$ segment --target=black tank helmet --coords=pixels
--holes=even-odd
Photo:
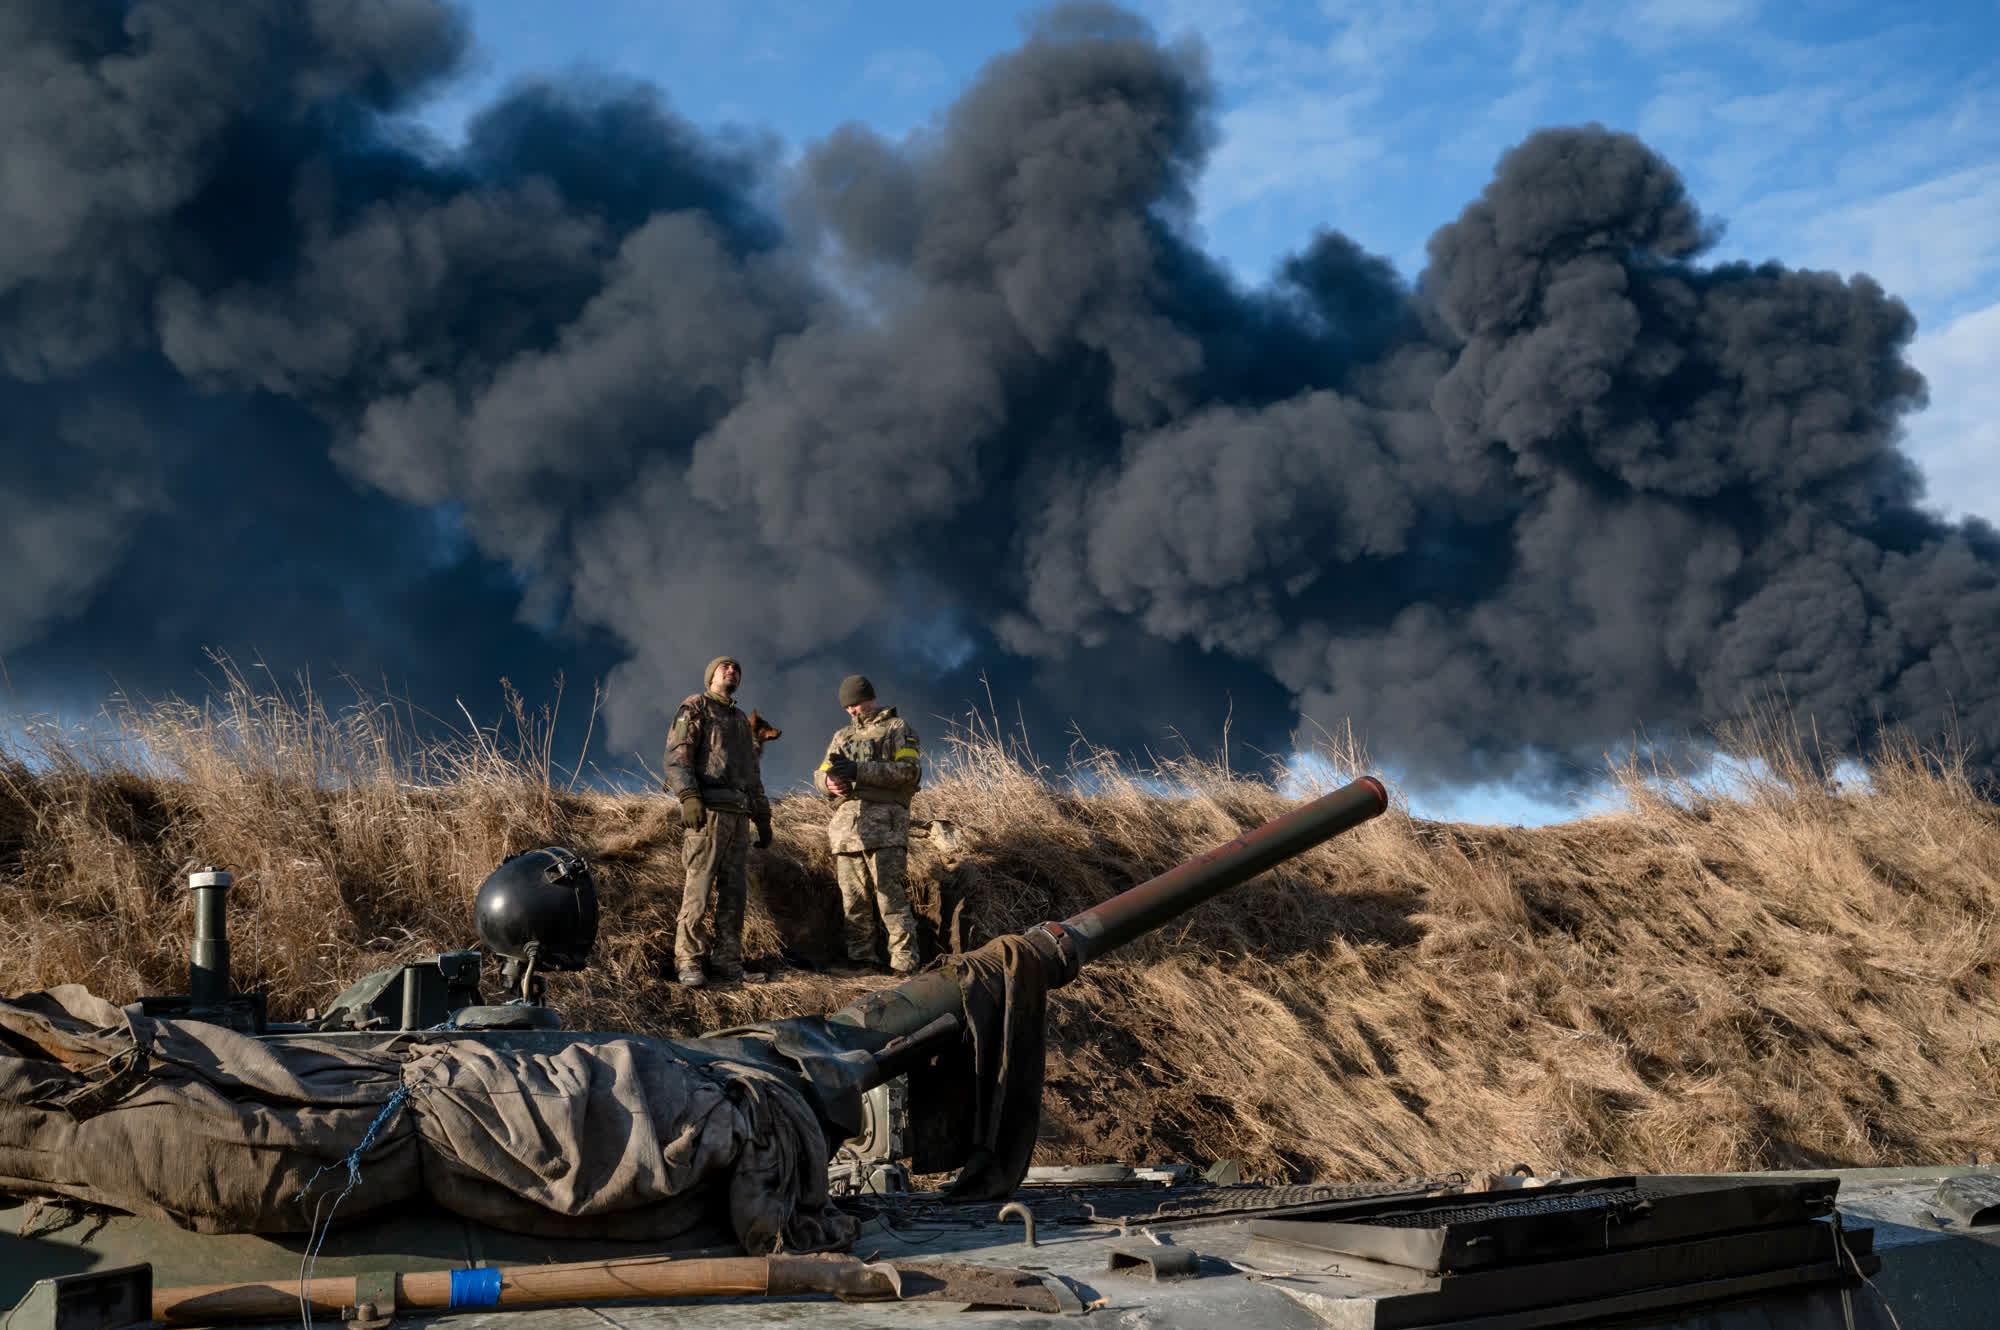
[[[484,946],[501,956],[533,960],[536,968],[545,971],[582,971],[594,946],[598,922],[598,904],[591,874],[581,858],[565,848],[542,848],[510,856],[480,885],[475,902],[475,928]]]

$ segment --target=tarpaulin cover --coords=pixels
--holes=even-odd
[[[670,1240],[710,1215],[726,1219],[748,1252],[836,1250],[852,1244],[857,1224],[827,1201],[825,1138],[802,1089],[768,1068],[684,1055],[671,1043],[639,1037],[570,1043],[553,1052],[527,1052],[458,1039],[367,1049],[307,1038],[259,1040],[208,1023],[152,1019],[68,985],[0,1002],[0,1191],[96,1203],[203,1232],[299,1233],[332,1216],[343,1223],[422,1196],[473,1220],[519,1232],[626,1239]],[[333,1198],[349,1188],[348,1156],[357,1149],[358,1180],[333,1211]]]
[[[1003,935],[969,955],[946,958],[959,983],[966,1022],[971,1032],[975,1094],[971,1155],[949,1189],[952,1195],[966,1199],[1001,1199],[1011,1194],[1026,1176],[1038,1133],[1045,1069],[1046,970],[1037,952],[1024,937]]]
[[[1045,1061],[1046,970],[1035,948],[1022,936],[1002,936],[969,954],[945,956],[940,963],[954,980],[968,1037],[908,1073],[914,1166],[923,1172],[963,1166],[948,1190],[958,1200],[1002,1199],[1014,1192],[1026,1175],[1038,1134]]]

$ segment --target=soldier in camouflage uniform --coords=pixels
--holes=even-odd
[[[709,970],[725,982],[742,981],[741,949],[751,828],[754,823],[758,848],[770,845],[771,813],[761,780],[758,756],[749,720],[733,700],[742,676],[739,662],[723,655],[710,662],[704,674],[705,691],[688,697],[678,709],[666,746],[664,788],[680,800],[684,824],[683,853],[686,877],[675,937],[675,957],[679,981],[690,988],[706,984]],[[712,927],[706,920],[713,906]]]
[[[838,695],[852,722],[834,735],[814,779],[818,789],[838,803],[829,823],[829,839],[844,907],[846,953],[850,966],[872,971],[874,924],[878,907],[887,932],[891,967],[898,974],[912,973],[919,965],[915,927],[905,888],[910,804],[922,776],[917,734],[890,708],[878,707],[871,682],[857,674],[843,681]]]

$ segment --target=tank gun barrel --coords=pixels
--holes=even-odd
[[[1052,987],[1070,982],[1085,964],[1157,928],[1207,900],[1387,810],[1389,796],[1380,781],[1366,775],[1299,808],[1061,922],[1047,922],[1029,931],[1028,938],[1053,964],[1049,980]]]
[[[1039,924],[1023,935],[1042,960],[1049,988],[1062,986],[1074,980],[1083,966],[1275,865],[1385,812],[1389,801],[1385,786],[1373,776],[1363,776],[1274,820],[1067,919]],[[932,970],[873,994],[833,1015],[830,1020],[899,1036],[915,1035],[941,1013],[958,1010],[958,986],[950,973]]]

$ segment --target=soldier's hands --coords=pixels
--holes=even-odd
[[[688,830],[700,830],[706,824],[707,814],[705,806],[697,793],[691,792],[680,796],[683,824]]]
[[[768,816],[755,820],[756,834],[754,842],[755,847],[761,849],[768,848],[773,839],[771,822]]]
[[[829,759],[827,769],[829,784],[837,782],[844,786],[852,786],[857,782],[858,768],[854,760],[844,754],[839,754]]]

